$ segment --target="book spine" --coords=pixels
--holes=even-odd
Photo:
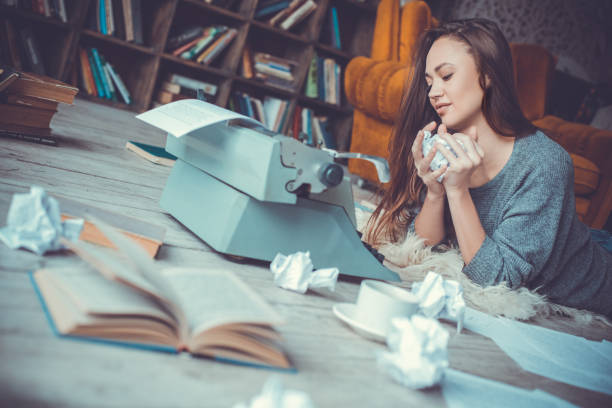
[[[123,17],[124,21],[125,33],[125,40],[129,42],[135,41],[134,40],[133,18],[132,9],[132,4],[131,0],[122,0]]]
[[[206,93],[210,95],[215,95],[217,91],[217,86],[206,82],[197,80],[180,75],[176,74],[172,74],[170,78],[170,82],[178,84],[182,87],[189,88],[195,90],[202,89]]]
[[[205,51],[202,57],[201,62],[199,58],[198,61],[202,63],[207,64],[213,61],[216,57],[222,53],[233,40],[236,36],[238,31],[232,27],[221,37],[214,44],[210,46],[210,50]]]
[[[325,88],[324,65],[324,59],[321,57],[317,57],[317,73],[318,95],[318,99],[324,101],[325,99]]]
[[[109,32],[107,32],[106,19],[106,11],[105,0],[98,0],[98,4],[99,12],[98,16],[100,29],[100,32],[105,35]]]
[[[95,90],[95,82],[92,88],[93,76],[91,72],[91,67],[89,66],[89,62],[86,51],[81,48],[79,52],[81,67],[81,73],[83,78],[83,82],[87,93],[90,95],[94,95],[96,91]]]
[[[202,36],[204,34],[204,30],[200,27],[191,27],[180,33],[168,39],[166,49],[169,50],[173,50],[185,44],[190,42],[195,39]]]
[[[34,135],[30,135],[18,132],[13,132],[0,130],[0,136],[23,140],[37,143],[55,146],[57,145],[57,141],[51,137],[47,137]]]
[[[253,78],[253,63],[250,50],[247,46],[243,49],[242,58],[242,76],[245,78],[249,79]]]
[[[132,103],[130,94],[128,90],[120,76],[116,72],[112,65],[108,62],[107,64],[110,75],[115,83],[124,101],[128,105]]]
[[[190,49],[182,53],[180,57],[184,59],[192,59],[202,52],[213,40],[218,34],[220,34],[222,29],[219,27],[214,27],[209,31],[207,36],[203,38]]]
[[[102,64],[100,56],[96,48],[91,48],[91,51],[94,58],[94,62],[99,75],[101,85],[102,85],[103,94],[106,99],[111,99],[110,87],[106,81]]]
[[[59,8],[58,12],[60,19],[62,22],[67,23],[68,21],[68,17],[66,7],[65,0],[59,0],[58,3]]]
[[[143,32],[142,13],[142,0],[131,0],[132,6],[133,27],[134,33],[134,43],[139,44],[144,44]]]
[[[106,4],[106,13],[107,21],[108,35],[114,35],[115,33],[114,13],[113,11],[112,0],[105,0]]]
[[[103,86],[101,82],[101,78],[94,60],[94,58],[90,48],[87,53],[89,62],[94,80],[96,92],[98,97],[103,98],[105,97]]]
[[[314,98],[318,98],[317,79],[317,58],[316,54],[312,58],[307,76],[306,90],[305,94],[307,97]]]
[[[298,8],[295,12],[290,15],[280,24],[280,28],[287,30],[293,26],[307,17],[317,6],[312,0],[308,0]]]
[[[277,12],[286,8],[289,6],[289,1],[280,1],[280,2],[261,8],[256,11],[254,16],[255,18],[259,18],[264,17],[270,14]]]
[[[341,49],[341,43],[339,25],[337,10],[335,7],[332,7],[331,10],[333,26],[333,32],[334,44],[333,44],[337,49]]]
[[[104,60],[102,66],[105,80],[108,84],[111,96],[111,100],[116,101],[118,100],[117,96],[117,92],[116,90],[109,72],[107,63]]]

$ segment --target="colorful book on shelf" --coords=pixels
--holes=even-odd
[[[324,142],[326,147],[332,149],[337,149],[337,144],[333,135],[330,125],[329,118],[324,116],[320,116],[317,118]]]
[[[213,84],[204,81],[198,80],[192,78],[177,74],[170,74],[168,77],[168,81],[172,83],[177,84],[183,88],[187,88],[196,91],[201,88],[206,94],[213,96],[217,94],[217,86]]]
[[[104,86],[103,85],[101,76],[96,63],[95,62],[91,49],[87,49],[87,55],[88,59],[94,81],[95,87],[95,94],[100,98],[104,98],[105,96]]]
[[[166,151],[164,147],[158,146],[154,146],[149,144],[141,143],[133,141],[128,141],[126,144],[126,149],[153,163],[165,166],[172,167],[176,161],[176,157]]]
[[[291,1],[287,0],[277,0],[277,1],[258,4],[257,8],[255,11],[254,18],[258,19],[264,17],[268,16],[271,14],[276,13],[288,7]]]
[[[208,64],[211,62],[226,49],[236,36],[238,32],[235,28],[230,28],[218,38],[197,58],[197,62],[204,64]]]
[[[98,22],[99,32],[105,35],[108,34],[107,27],[106,13],[106,9],[105,0],[97,0],[97,18]]]
[[[111,241],[125,260],[84,242],[66,242],[65,244],[86,262],[87,266],[41,269],[30,273],[31,281],[54,333],[60,336],[101,343],[174,353],[187,352],[193,355],[237,364],[294,370],[282,346],[282,340],[275,327],[285,322],[281,316],[258,294],[229,270],[214,268],[172,268],[160,269],[139,246],[102,221],[91,219],[97,228]]]
[[[110,76],[114,82],[124,102],[129,105],[132,101],[130,93],[127,87],[121,77],[110,63],[106,62],[106,67]]]
[[[247,46],[243,47],[242,60],[242,75],[244,78],[251,79],[254,75],[254,71],[252,55],[251,49]]]
[[[102,89],[103,97],[107,99],[111,99],[110,87],[107,81],[106,75],[105,74],[100,56],[100,54],[97,49],[92,47],[90,51],[93,58],[93,62],[95,66],[95,69],[98,74],[99,79]]]
[[[125,40],[129,42],[134,42],[134,28],[133,21],[132,4],[132,0],[121,0],[121,8],[123,12],[123,20],[125,35]]]
[[[181,58],[190,60],[195,58],[199,55],[217,38],[229,28],[226,26],[213,26],[206,29],[204,34],[197,43],[187,50],[180,54]]]
[[[318,58],[316,54],[315,54],[312,59],[308,70],[305,88],[305,96],[312,98],[318,98],[317,70],[317,60]]]
[[[113,81],[108,68],[107,63],[104,57],[105,56],[100,55],[100,59],[102,70],[102,72],[104,76],[105,81],[108,85],[108,87],[110,94],[110,99],[114,101],[118,100],[116,88],[113,83]]]
[[[172,34],[168,39],[166,45],[166,49],[170,51],[174,50],[188,43],[197,38],[202,36],[204,32],[204,27],[198,26],[189,26],[181,29],[180,31],[172,33]]]
[[[133,42],[136,44],[144,44],[143,25],[143,9],[142,0],[131,0],[132,10],[132,15],[134,38]]]
[[[114,35],[115,33],[115,25],[114,16],[113,5],[112,0],[104,0],[105,4],[107,32],[108,35]]]
[[[97,91],[92,70],[86,50],[80,47],[79,53],[81,69],[81,74],[85,88],[86,92],[90,95],[96,95]]]
[[[281,29],[288,30],[303,20],[307,17],[317,8],[317,4],[312,0],[307,0],[285,19],[281,22],[279,26]]]
[[[330,29],[332,33],[332,38],[333,40],[331,45],[338,49],[342,48],[341,44],[339,24],[337,10],[335,6],[330,9],[330,17],[331,25]]]
[[[285,8],[279,11],[272,17],[268,20],[268,24],[274,26],[278,24],[295,11],[298,7],[302,5],[306,0],[292,0],[289,5]]]

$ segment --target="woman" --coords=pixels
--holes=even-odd
[[[568,153],[531,124],[522,114],[515,89],[512,59],[508,43],[495,23],[481,18],[446,23],[423,34],[415,55],[410,84],[403,101],[398,122],[390,146],[391,183],[370,221],[369,242],[378,243],[384,240],[397,241],[406,228],[411,228],[430,245],[436,245],[447,239],[456,240],[465,263],[463,272],[479,285],[486,286],[505,282],[512,288],[523,286],[537,290],[555,303],[586,309],[612,317],[612,255],[593,242],[588,228],[578,220],[575,210],[572,161]],[[437,132],[454,152],[437,142],[425,158],[422,153],[424,131]],[[433,172],[429,167],[436,151],[440,151],[450,164]]]

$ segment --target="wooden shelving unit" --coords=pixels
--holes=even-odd
[[[68,23],[21,9],[0,5],[0,20],[7,19],[17,27],[30,25],[42,51],[42,57],[48,75],[81,87],[78,52],[81,47],[96,47],[115,67],[130,91],[133,101],[130,105],[98,98],[79,92],[81,97],[120,108],[140,112],[150,108],[156,91],[168,73],[176,73],[216,84],[218,88],[214,103],[227,108],[231,94],[237,90],[260,96],[271,95],[289,100],[289,117],[292,117],[296,104],[313,109],[316,114],[328,116],[332,124],[332,132],[341,150],[348,149],[352,116],[352,110],[343,93],[340,105],[333,105],[320,100],[306,97],[304,91],[309,64],[314,55],[333,58],[342,68],[341,82],[347,63],[357,55],[369,55],[378,0],[316,0],[317,8],[311,15],[288,31],[273,27],[253,17],[259,0],[236,0],[230,8],[217,7],[202,0],[147,0],[142,2],[142,9],[144,44],[139,45],[89,29],[88,19],[97,0],[67,0]],[[179,58],[165,52],[166,41],[174,28],[185,27],[191,24],[205,25],[222,24],[238,29],[238,34],[229,47],[208,66]],[[242,78],[240,74],[241,55],[245,46],[298,62],[294,89],[287,90],[264,84],[258,80]],[[337,7],[342,49],[337,49],[328,44],[330,7]],[[288,133],[291,121],[286,122],[283,132]],[[5,36],[0,36],[0,42],[7,42]]]

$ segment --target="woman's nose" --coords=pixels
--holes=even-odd
[[[438,97],[442,95],[442,89],[439,85],[439,82],[434,80],[429,91],[428,95],[430,98],[434,98]]]

